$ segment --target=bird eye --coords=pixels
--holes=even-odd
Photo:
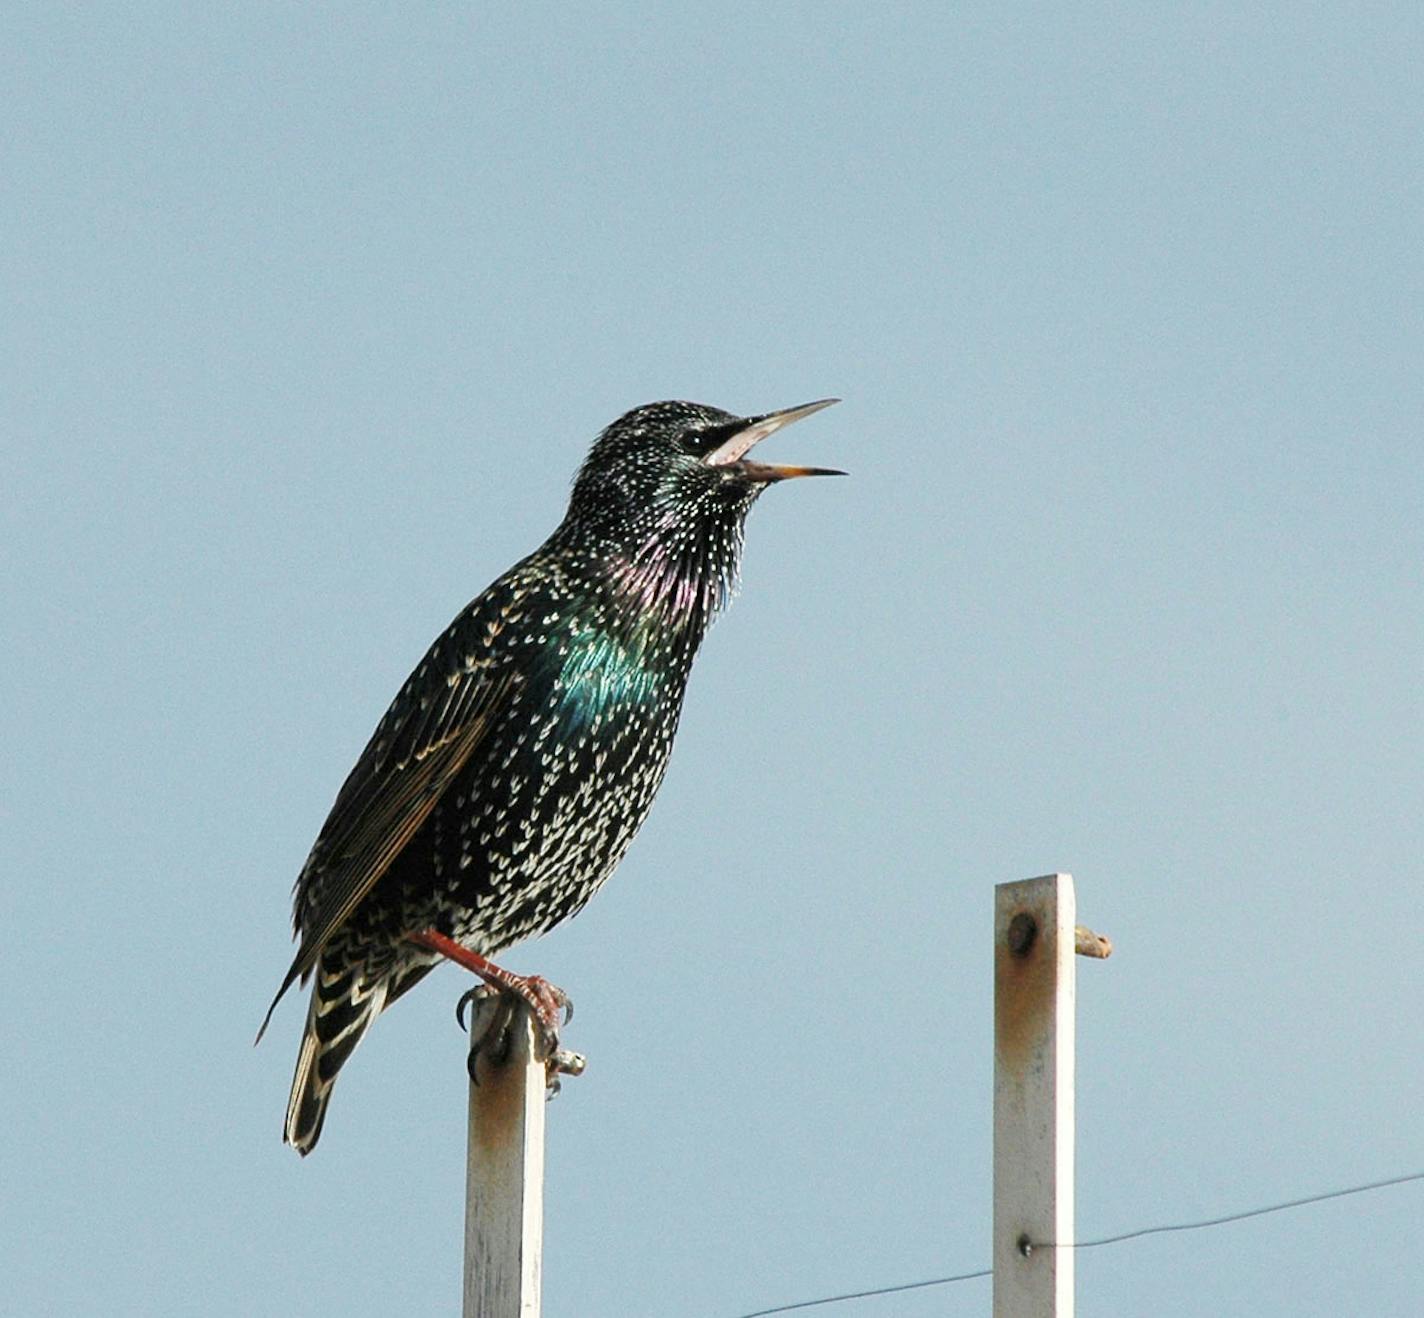
[[[710,424],[685,430],[681,436],[684,446],[695,456],[702,457],[720,445],[745,423],[736,421],[724,424]]]

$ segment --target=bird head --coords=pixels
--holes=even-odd
[[[742,417],[702,404],[674,400],[647,404],[625,414],[601,432],[575,479],[568,519],[633,548],[661,535],[689,533],[696,527],[738,526],[759,494],[770,484],[799,477],[844,474],[825,468],[767,465],[747,457],[754,447],[776,431],[839,400],[827,399],[763,415]]]
[[[653,403],[631,410],[601,433],[575,478],[568,514],[553,538],[572,552],[589,557],[631,607],[629,618],[660,621],[696,635],[730,596],[738,574],[746,513],[762,491],[772,484],[799,477],[844,474],[830,469],[762,464],[747,455],[770,434],[837,401],[828,399],[749,418],[701,404],[677,401]]]

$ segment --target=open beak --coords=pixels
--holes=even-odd
[[[746,419],[744,425],[704,456],[702,461],[709,466],[736,466],[740,473],[754,480],[767,483],[805,476],[844,475],[842,471],[814,467],[778,466],[746,461],[745,456],[754,446],[781,428],[832,405],[841,400],[830,398]]]

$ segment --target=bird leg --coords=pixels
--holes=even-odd
[[[506,970],[434,929],[406,935],[409,942],[450,959],[480,977],[484,982],[461,997],[456,1008],[457,1020],[464,1029],[464,1012],[471,1003],[477,1009],[471,1025],[479,1023],[481,1008],[490,997],[511,995],[527,1003],[535,1019],[538,1050],[547,1067],[549,1088],[556,1093],[559,1087],[558,1073],[579,1075],[585,1067],[583,1057],[559,1048],[558,1032],[561,1012],[565,1023],[573,1018],[573,1004],[568,994],[540,976],[522,976]],[[485,1020],[484,1028],[473,1038],[468,1064],[472,1081],[475,1076],[475,1060],[478,1052],[490,1049],[497,1060],[507,1053],[512,1016],[506,1000],[506,1007]]]

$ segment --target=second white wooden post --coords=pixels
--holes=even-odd
[[[1074,1095],[1076,902],[1072,878],[1064,873],[996,886],[994,933],[995,963],[995,1070],[993,1162],[993,1318],[1073,1318],[1074,1250],[1034,1246],[1074,1240]]]

